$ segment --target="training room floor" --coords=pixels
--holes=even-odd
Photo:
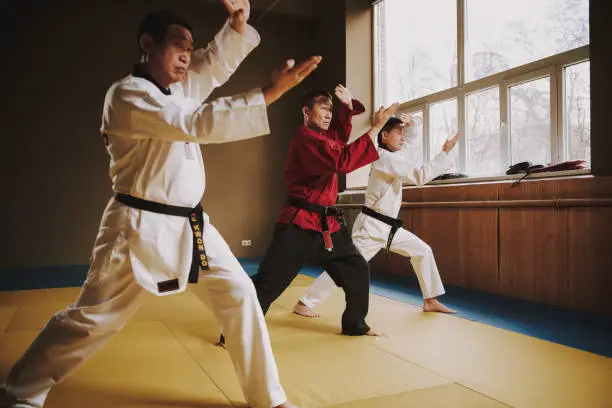
[[[588,408],[612,408],[612,358],[482,323],[477,314],[465,316],[466,310],[460,309],[459,316],[423,313],[418,305],[392,298],[399,287],[373,288],[368,323],[388,337],[345,337],[337,334],[343,305],[343,293],[338,291],[318,308],[322,318],[310,319],[294,315],[291,310],[316,273],[305,270],[270,309],[267,319],[282,381],[290,399],[303,408],[327,407],[340,408],[487,408],[491,407]],[[89,407],[192,407],[215,408],[246,405],[227,352],[215,346],[220,326],[200,299],[205,294],[201,286],[191,285],[185,293],[168,297],[147,296],[135,318],[97,354],[72,376],[52,390],[46,408]],[[53,313],[76,298],[79,287],[0,292],[0,381]],[[244,261],[245,269],[251,274],[255,264]]]

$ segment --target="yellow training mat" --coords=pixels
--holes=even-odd
[[[388,337],[346,337],[338,334],[341,314],[344,306],[344,294],[340,289],[316,309],[323,317],[313,319],[294,315],[291,310],[313,278],[299,275],[289,288],[270,308],[267,318],[272,343],[283,384],[291,401],[303,408],[475,408],[612,408],[612,359],[481,324],[453,316],[423,313],[419,307],[372,295],[368,323]],[[46,408],[81,407],[84,399],[88,408],[199,407],[203,408],[246,407],[245,401],[227,351],[215,346],[219,333],[219,324],[203,303],[207,290],[201,285],[191,285],[186,293],[166,297],[144,296],[141,308],[132,321],[97,354],[72,376],[52,390]],[[0,292],[0,382],[52,313],[75,300],[78,288]]]
[[[6,329],[12,319],[14,315],[17,310],[17,306],[3,306],[5,307],[0,306],[0,335],[2,335]]]

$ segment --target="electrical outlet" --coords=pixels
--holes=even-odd
[[[242,246],[245,247],[249,247],[253,244],[251,244],[251,240],[242,240],[241,243]]]

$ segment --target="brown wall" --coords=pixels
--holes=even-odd
[[[346,57],[349,62],[346,67],[347,85],[365,106],[367,111],[353,119],[353,125],[352,140],[360,136],[369,129],[371,122],[373,98],[373,62],[372,31],[372,14],[369,0],[346,0]],[[362,186],[368,177],[370,166],[368,165],[348,174],[346,178],[346,188],[352,188]]]
[[[407,229],[413,232],[432,247],[443,281],[448,284],[570,308],[612,314],[612,234],[612,207],[538,208],[403,208],[399,214]],[[512,188],[512,182],[453,186],[431,186],[419,188],[409,188],[404,191],[403,201],[407,203],[476,201],[612,198],[612,178],[586,177],[554,180],[524,181]],[[413,274],[409,259],[394,255],[387,260],[380,253],[371,264],[375,273]],[[344,202],[363,202],[363,193],[343,197]]]
[[[22,0],[4,2],[0,19],[5,48],[0,68],[4,78],[3,119],[0,123],[0,134],[3,139],[0,161],[3,195],[0,217],[4,237],[0,257],[0,268],[78,264],[87,264],[103,209],[111,194],[107,156],[98,132],[104,95],[110,83],[129,73],[138,56],[135,32],[138,23],[146,12],[158,8],[169,8],[186,17],[194,27],[197,45],[205,45],[224,22],[226,15],[219,2],[205,3],[194,0],[119,1],[89,2],[72,0],[44,1]],[[254,10],[252,22],[261,34],[262,43],[248,58],[230,81],[214,95],[226,95],[260,86],[267,80],[270,71],[287,58],[302,59],[316,52],[323,55],[327,64],[304,83],[270,108],[271,135],[231,144],[208,146],[203,148],[207,177],[207,189],[203,202],[213,221],[238,256],[262,256],[269,241],[274,221],[283,199],[285,190],[283,176],[284,157],[291,137],[301,118],[299,107],[300,95],[307,88],[323,83],[327,86],[344,80],[343,29],[343,9],[333,6],[323,19],[314,21],[270,12],[259,22],[254,21],[260,12]],[[252,239],[253,248],[241,248],[241,239]],[[322,29],[333,34],[323,36]]]
[[[612,38],[612,30],[608,16],[609,2],[598,0],[590,0],[589,5],[590,38],[591,80],[591,103],[592,107],[591,130],[592,134],[591,145],[591,158],[593,175],[612,175],[612,160],[610,160],[610,152],[612,152],[612,115],[610,115],[610,96],[612,92],[612,47],[610,47],[610,38]]]

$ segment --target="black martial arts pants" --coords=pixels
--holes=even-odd
[[[342,333],[346,335],[362,335],[371,330],[365,321],[369,305],[369,265],[354,245],[348,233],[341,230],[332,234],[333,251],[327,251],[324,246],[322,233],[303,229],[296,225],[279,223],[275,227],[273,238],[266,255],[259,267],[258,273],[252,278],[263,313],[266,314],[270,306],[285,290],[307,262],[323,267],[338,286],[345,291],[346,307],[342,316]]]

